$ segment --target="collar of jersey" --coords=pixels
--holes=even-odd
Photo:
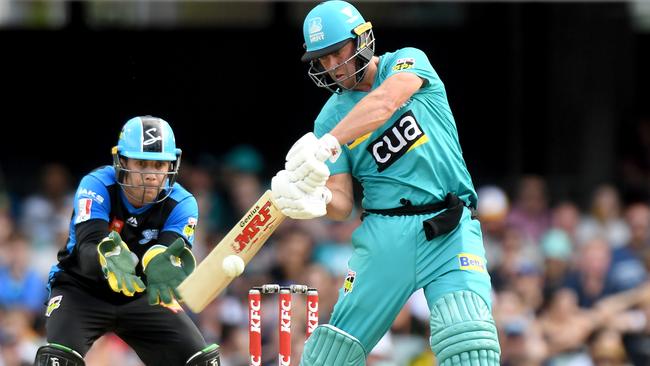
[[[139,208],[135,208],[128,200],[124,192],[120,188],[120,194],[122,201],[125,205],[130,214],[139,214],[144,212],[148,210],[153,204],[154,203],[147,204]]]

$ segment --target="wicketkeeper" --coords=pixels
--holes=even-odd
[[[352,235],[354,252],[349,262],[348,273],[329,323],[318,327],[305,345],[300,365],[363,365],[368,354],[386,332],[412,293],[423,287],[430,310],[430,345],[440,365],[499,365],[500,350],[495,324],[491,315],[491,288],[479,222],[473,217],[477,196],[463,158],[455,124],[443,83],[422,50],[410,47],[375,56],[375,40],[371,23],[366,21],[354,6],[344,1],[334,0],[319,4],[306,16],[303,27],[306,52],[301,59],[310,65],[308,74],[317,85],[333,92],[315,121],[314,131],[299,139],[288,152],[285,168],[272,179],[272,188],[277,205],[291,218],[307,219],[324,215],[334,219],[346,219],[354,208],[352,176],[363,185],[363,222]]]
[[[207,345],[199,331],[178,303],[175,288],[195,268],[195,260],[190,249],[198,219],[197,200],[176,181],[181,159],[181,150],[176,148],[174,133],[167,122],[159,118],[146,116],[131,118],[122,129],[117,146],[113,148],[113,165],[96,169],[82,179],[76,192],[67,245],[58,252],[58,263],[51,268],[48,285],[50,296],[46,311],[47,344],[37,351],[35,366],[63,365],[70,366],[84,365],[83,358],[96,339],[108,332],[113,332],[127,343],[146,365],[219,365],[219,352],[217,344]]]

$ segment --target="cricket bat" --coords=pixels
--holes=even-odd
[[[267,190],[235,226],[228,233],[183,282],[179,285],[177,289],[181,296],[183,302],[195,313],[199,313],[227,287],[233,279],[225,274],[222,265],[223,259],[230,255],[238,255],[247,265],[270,236],[286,217],[273,203],[271,199],[271,191]]]

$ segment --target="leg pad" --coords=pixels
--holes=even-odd
[[[86,366],[82,356],[77,352],[65,346],[53,343],[51,343],[41,347],[37,350],[34,366],[49,366],[53,365],[66,366]]]
[[[356,366],[365,365],[366,352],[361,344],[356,338],[341,330],[328,324],[318,326],[309,338],[305,345],[300,364],[302,366],[318,366],[322,365],[335,366]]]
[[[220,366],[220,361],[219,346],[215,344],[211,344],[202,350],[196,353],[192,356],[186,361],[186,366]]]
[[[499,366],[500,350],[496,327],[489,308],[484,300],[474,292],[468,291],[457,291],[443,296],[435,302],[432,308],[430,323],[431,331],[430,344],[440,366],[465,365]]]

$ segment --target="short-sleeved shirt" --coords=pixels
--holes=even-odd
[[[448,103],[444,86],[425,54],[417,48],[404,48],[381,56],[372,89],[376,89],[384,80],[397,73],[414,73],[424,81],[422,87],[389,118],[384,124],[374,131],[344,144],[341,157],[334,163],[328,162],[331,174],[349,173],[361,183],[364,195],[362,206],[368,209],[381,209],[399,207],[401,198],[409,199],[415,206],[443,201],[447,193],[455,193],[468,204],[475,206],[477,198],[470,175],[463,158],[454,118]],[[346,91],[340,94],[333,94],[321,111],[315,122],[314,132],[319,137],[332,130],[368,92],[358,91]]]
[[[190,247],[194,240],[194,230],[198,220],[198,206],[195,197],[176,182],[172,187],[169,196],[161,202],[150,204],[137,208],[129,203],[123,191],[117,182],[114,167],[106,166],[93,171],[82,179],[76,191],[67,244],[58,252],[58,263],[52,267],[50,274],[50,285],[61,279],[71,281],[82,286],[92,288],[93,281],[102,282],[98,289],[108,290],[100,273],[95,273],[96,263],[91,266],[85,263],[81,263],[78,248],[77,227],[86,223],[99,222],[107,234],[110,230],[116,230],[132,252],[136,254],[140,262],[145,252],[152,246],[160,242],[161,237],[165,236],[170,239],[182,237]],[[136,274],[142,275],[141,265],[136,265]]]

